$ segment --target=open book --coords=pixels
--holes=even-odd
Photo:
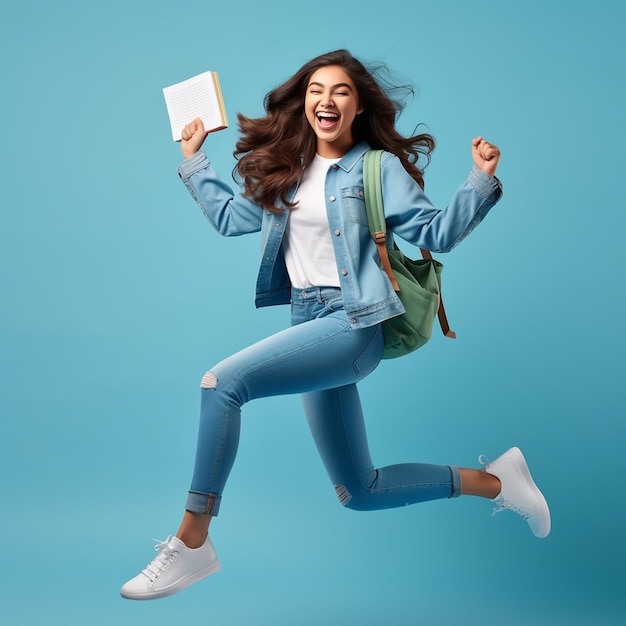
[[[207,131],[215,131],[227,128],[228,123],[218,76],[216,72],[207,71],[191,78],[163,89],[167,109],[170,121],[173,140],[180,141],[182,129],[197,117],[202,120]]]

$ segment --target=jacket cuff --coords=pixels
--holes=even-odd
[[[473,186],[482,197],[489,198],[495,191],[497,199],[502,195],[503,191],[501,182],[497,177],[488,175],[475,165],[473,165],[470,172],[468,179],[469,184]]]
[[[210,165],[210,162],[206,154],[202,151],[198,151],[196,154],[182,162],[177,168],[180,178],[184,180],[188,179],[194,174]]]

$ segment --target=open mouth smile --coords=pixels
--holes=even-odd
[[[316,114],[319,126],[323,129],[329,129],[334,128],[338,121],[340,116],[336,113],[325,111],[321,111]]]

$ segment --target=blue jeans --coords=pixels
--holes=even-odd
[[[217,516],[224,487],[236,456],[239,440],[242,404],[257,398],[300,393],[309,425],[320,454],[340,501],[344,506],[358,510],[382,509],[460,495],[460,471],[455,467],[416,463],[394,465],[376,469],[370,457],[363,416],[356,383],[376,368],[382,356],[383,339],[380,325],[359,329],[352,329],[344,311],[340,288],[313,288],[292,291],[292,326],[243,350],[219,363],[206,373],[201,382],[201,411],[195,467],[186,507],[189,511]]]

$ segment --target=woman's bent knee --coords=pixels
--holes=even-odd
[[[345,485],[335,485],[334,488],[340,503],[345,508],[356,511],[367,511],[372,510],[372,502],[371,493],[366,490],[359,490],[356,492],[351,492]]]
[[[207,371],[202,378],[200,387],[203,389],[209,389],[217,387],[217,378],[212,371]]]

